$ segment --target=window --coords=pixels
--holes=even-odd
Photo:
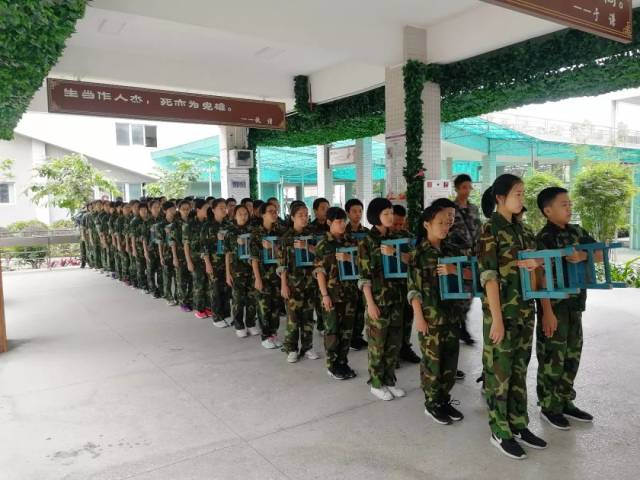
[[[116,141],[117,145],[122,146],[136,145],[150,147],[157,147],[157,127],[153,125],[134,124],[122,123],[116,122]]]
[[[0,183],[0,204],[12,204],[15,202],[14,187],[14,183]]]
[[[142,185],[138,183],[134,184],[129,184],[129,200],[139,199],[142,195]]]

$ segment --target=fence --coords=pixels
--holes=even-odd
[[[4,270],[51,268],[80,265],[80,232],[76,229],[56,229],[52,230],[31,230],[19,232],[0,232],[0,256],[2,260],[2,266]]]

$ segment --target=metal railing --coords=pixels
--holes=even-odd
[[[3,263],[3,270],[51,268],[74,266],[80,265],[80,234],[78,229],[29,230],[17,232],[0,231],[0,257]]]

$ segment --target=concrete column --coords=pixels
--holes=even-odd
[[[443,173],[444,175],[443,179],[447,179],[452,180],[454,176],[453,171],[453,157],[446,157],[444,160],[444,169]]]
[[[495,180],[497,171],[496,164],[496,154],[492,152],[488,152],[490,154],[482,156],[482,180],[483,190],[491,186]]]
[[[247,148],[247,139],[248,129],[243,127],[220,127],[220,160],[219,164],[220,172],[221,198],[235,197],[239,202],[242,198],[250,196],[249,170],[230,168],[230,162],[229,151],[233,149],[243,149]]]
[[[631,238],[630,239],[630,247],[636,250],[640,250],[640,166],[636,165],[634,168],[634,184],[637,189],[635,195],[632,200],[631,216],[630,221]]]
[[[440,87],[438,84],[427,82],[422,93],[423,109],[423,126],[422,149],[422,158],[423,164],[426,170],[425,179],[434,180],[441,180],[441,174],[441,105]]]
[[[373,164],[372,141],[371,137],[356,140],[355,154],[356,176],[356,196],[362,201],[366,208],[369,203],[373,198]]]
[[[316,147],[317,151],[317,196],[326,198],[332,206],[333,203],[333,180],[332,171],[329,165],[329,146],[325,145],[319,145]]]

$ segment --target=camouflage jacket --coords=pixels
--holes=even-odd
[[[535,250],[536,246],[535,239],[529,228],[516,220],[510,222],[496,211],[482,227],[478,248],[478,258],[481,284],[483,288],[489,280],[497,280],[499,285],[502,314],[504,319],[518,319],[532,311],[533,307],[533,301],[525,301],[522,297],[522,292],[519,269],[517,265],[519,250]],[[486,295],[483,295],[483,309],[486,314],[490,314],[489,305]]]
[[[407,287],[408,291],[407,298],[409,303],[416,298],[420,300],[424,317],[428,325],[441,325],[460,321],[457,316],[451,315],[452,307],[454,302],[441,300],[440,294],[439,277],[437,273],[437,267],[440,258],[460,255],[460,249],[448,241],[444,239],[439,248],[434,246],[425,238],[416,248],[408,267]]]
[[[322,235],[329,231],[329,227],[328,223],[319,223],[317,219],[315,219],[311,222],[310,222],[309,226],[312,232],[312,235]]]
[[[225,262],[224,253],[218,254],[218,240],[224,240],[228,231],[227,225],[224,221],[219,222],[214,219],[209,219],[205,224],[201,232],[201,235],[203,247],[203,255],[208,255],[210,259],[212,266],[217,269],[224,268]]]
[[[183,246],[189,245],[191,250],[191,256],[194,263],[198,258],[199,260],[205,251],[202,237],[202,232],[206,224],[206,221],[201,221],[194,217],[190,219],[182,224],[182,240]]]
[[[129,237],[134,240],[135,245],[137,253],[142,251],[141,232],[140,232],[143,222],[142,218],[138,214],[131,219],[129,226]]]
[[[326,275],[328,293],[331,299],[335,303],[342,303],[355,302],[358,294],[357,281],[340,281],[339,267],[336,255],[338,248],[351,247],[356,247],[358,243],[346,236],[340,239],[333,236],[331,233],[327,233],[326,237],[317,244],[314,263],[314,276],[321,272]]]
[[[96,222],[96,229],[99,234],[105,236],[105,240],[109,243],[109,219],[110,215],[103,211],[99,213],[99,214],[95,220]]]
[[[159,238],[158,224],[163,220],[160,216],[158,217],[149,216],[147,220],[143,223],[142,230],[142,237],[146,240],[147,244],[147,249],[150,254],[159,254],[158,249],[158,236]]]
[[[401,305],[407,301],[404,294],[406,291],[406,280],[402,279],[385,279],[383,269],[383,257],[381,253],[381,241],[391,239],[402,238],[402,236],[389,230],[386,235],[382,235],[378,229],[374,227],[362,241],[358,244],[358,267],[360,278],[358,285],[361,289],[366,285],[371,285],[372,293],[376,303],[378,306]]]
[[[574,224],[569,224],[563,229],[548,221],[547,223],[536,236],[537,248],[541,250],[546,249],[559,249],[582,244],[596,243],[596,240],[586,231],[581,226]],[[579,294],[570,296],[568,299],[551,299],[552,306],[561,305],[582,311],[585,311],[587,294],[586,290],[581,290]],[[569,278],[565,278],[566,285]]]
[[[460,206],[456,201],[455,221],[449,232],[448,238],[450,242],[458,246],[465,255],[475,255],[478,241],[480,236],[480,232],[482,224],[480,214],[478,207],[470,203],[465,207]]]
[[[290,288],[292,297],[296,298],[305,297],[311,295],[316,296],[318,291],[316,283],[313,276],[313,267],[296,266],[296,261],[294,244],[296,237],[307,236],[312,236],[315,234],[309,225],[300,232],[296,232],[293,228],[289,229],[282,235],[281,240],[280,247],[278,251],[278,266],[277,271],[279,274],[286,271],[287,275],[288,284]]]
[[[351,236],[351,234],[356,233],[368,233],[370,230],[366,227],[364,227],[361,223],[355,230],[352,226],[350,222],[347,222],[345,233],[347,236]]]
[[[239,258],[239,244],[238,242],[240,235],[251,233],[251,228],[249,225],[239,226],[234,224],[229,230],[225,238],[224,251],[231,255],[231,267],[233,278],[240,277],[243,279],[250,279],[252,276],[252,268],[250,262]]]
[[[280,285],[280,280],[277,274],[277,264],[263,264],[262,243],[264,237],[271,236],[281,237],[284,232],[278,225],[274,225],[271,230],[267,231],[263,225],[259,225],[252,230],[252,235],[250,241],[249,253],[251,260],[257,260],[262,280],[266,289],[279,289]]]
[[[182,239],[182,231],[184,222],[179,214],[176,214],[176,216],[172,222],[166,226],[165,233],[166,244],[170,250],[172,246],[176,245],[176,252],[179,259],[184,260],[184,253]]]

